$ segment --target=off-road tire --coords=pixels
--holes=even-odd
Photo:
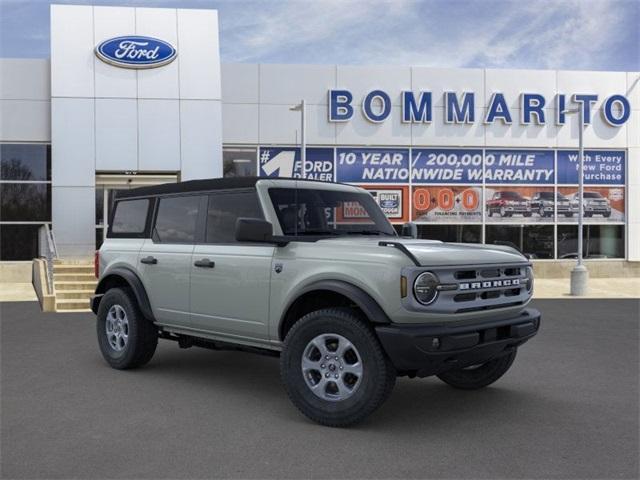
[[[512,352],[489,361],[476,368],[470,369],[457,369],[448,371],[437,375],[439,379],[455,388],[467,390],[474,390],[483,388],[493,383],[503,376],[509,370],[515,359],[517,351],[515,348]]]
[[[97,334],[99,346],[102,354],[107,363],[114,369],[130,369],[142,366],[149,362],[154,355],[158,342],[158,334],[157,327],[150,321],[144,318],[131,291],[124,288],[113,288],[106,292],[100,302],[97,315]],[[123,350],[117,351],[110,345],[105,328],[107,314],[113,305],[120,305],[126,313],[128,324],[128,340]]]
[[[604,218],[609,218],[611,216],[611,212],[605,212],[603,215]]]
[[[308,418],[320,424],[332,427],[346,427],[360,422],[382,405],[389,396],[395,384],[397,372],[383,350],[370,325],[350,308],[330,308],[311,312],[296,322],[286,336],[280,360],[281,377],[286,391],[293,404]],[[316,396],[304,380],[301,364],[303,352],[310,341],[320,334],[336,334],[344,337],[356,347],[361,357],[363,366],[362,382],[351,397],[338,401],[329,401]]]

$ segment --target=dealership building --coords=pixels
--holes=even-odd
[[[52,5],[51,10],[51,59],[1,59],[0,108],[0,262],[26,262],[42,253],[43,225],[51,227],[60,258],[88,258],[104,239],[111,203],[118,189],[191,179],[243,175],[300,177],[357,184],[370,190],[393,223],[417,222],[420,237],[446,241],[500,243],[515,246],[540,263],[558,264],[577,256],[579,111],[583,111],[585,156],[585,254],[593,265],[607,261],[630,269],[640,258],[640,72],[462,69],[403,66],[220,64],[217,11],[207,10]],[[359,211],[344,211],[344,216],[358,218]],[[301,143],[306,145],[303,164]]]

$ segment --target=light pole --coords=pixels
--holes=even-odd
[[[583,143],[584,123],[584,102],[582,102],[579,108],[564,111],[563,113],[579,113],[579,132],[578,136],[579,142],[579,153],[578,176],[579,181],[578,198],[579,202],[578,223],[578,241],[577,264],[571,271],[570,292],[571,296],[583,296],[587,293],[589,272],[583,262],[583,229],[584,207],[583,201],[584,193],[584,147]]]
[[[301,175],[304,180],[306,177],[306,124],[305,105],[305,101],[303,98],[300,103],[289,108],[290,111],[300,111],[301,115],[300,138],[301,160]]]

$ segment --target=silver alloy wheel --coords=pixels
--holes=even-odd
[[[115,303],[108,311],[105,324],[105,328],[108,341],[111,348],[118,352],[124,350],[128,341],[129,327],[127,315],[123,307]]]
[[[319,335],[310,341],[304,350],[301,361],[302,374],[307,385],[316,396],[324,400],[333,401],[342,401],[352,396],[357,390],[362,382],[363,374],[363,364],[361,356],[355,346],[346,338],[338,334],[328,333]]]

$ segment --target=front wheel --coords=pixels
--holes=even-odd
[[[317,423],[334,427],[345,427],[361,421],[375,410],[387,399],[395,384],[396,372],[370,327],[350,309],[333,308],[319,310],[308,314],[298,321],[287,334],[280,360],[281,376],[286,390],[292,402],[306,416]]]
[[[100,302],[97,315],[97,333],[99,346],[104,358],[110,366],[116,369],[126,369],[139,367],[149,362],[155,352],[158,341],[158,334],[156,326],[151,322],[143,317],[134,297],[129,289],[115,288],[107,291]]]
[[[509,353],[489,361],[483,364],[475,365],[463,368],[452,370],[439,374],[438,378],[444,382],[458,389],[471,390],[479,389],[487,386],[493,383],[503,376],[508,371],[515,359],[517,350],[515,349]]]

